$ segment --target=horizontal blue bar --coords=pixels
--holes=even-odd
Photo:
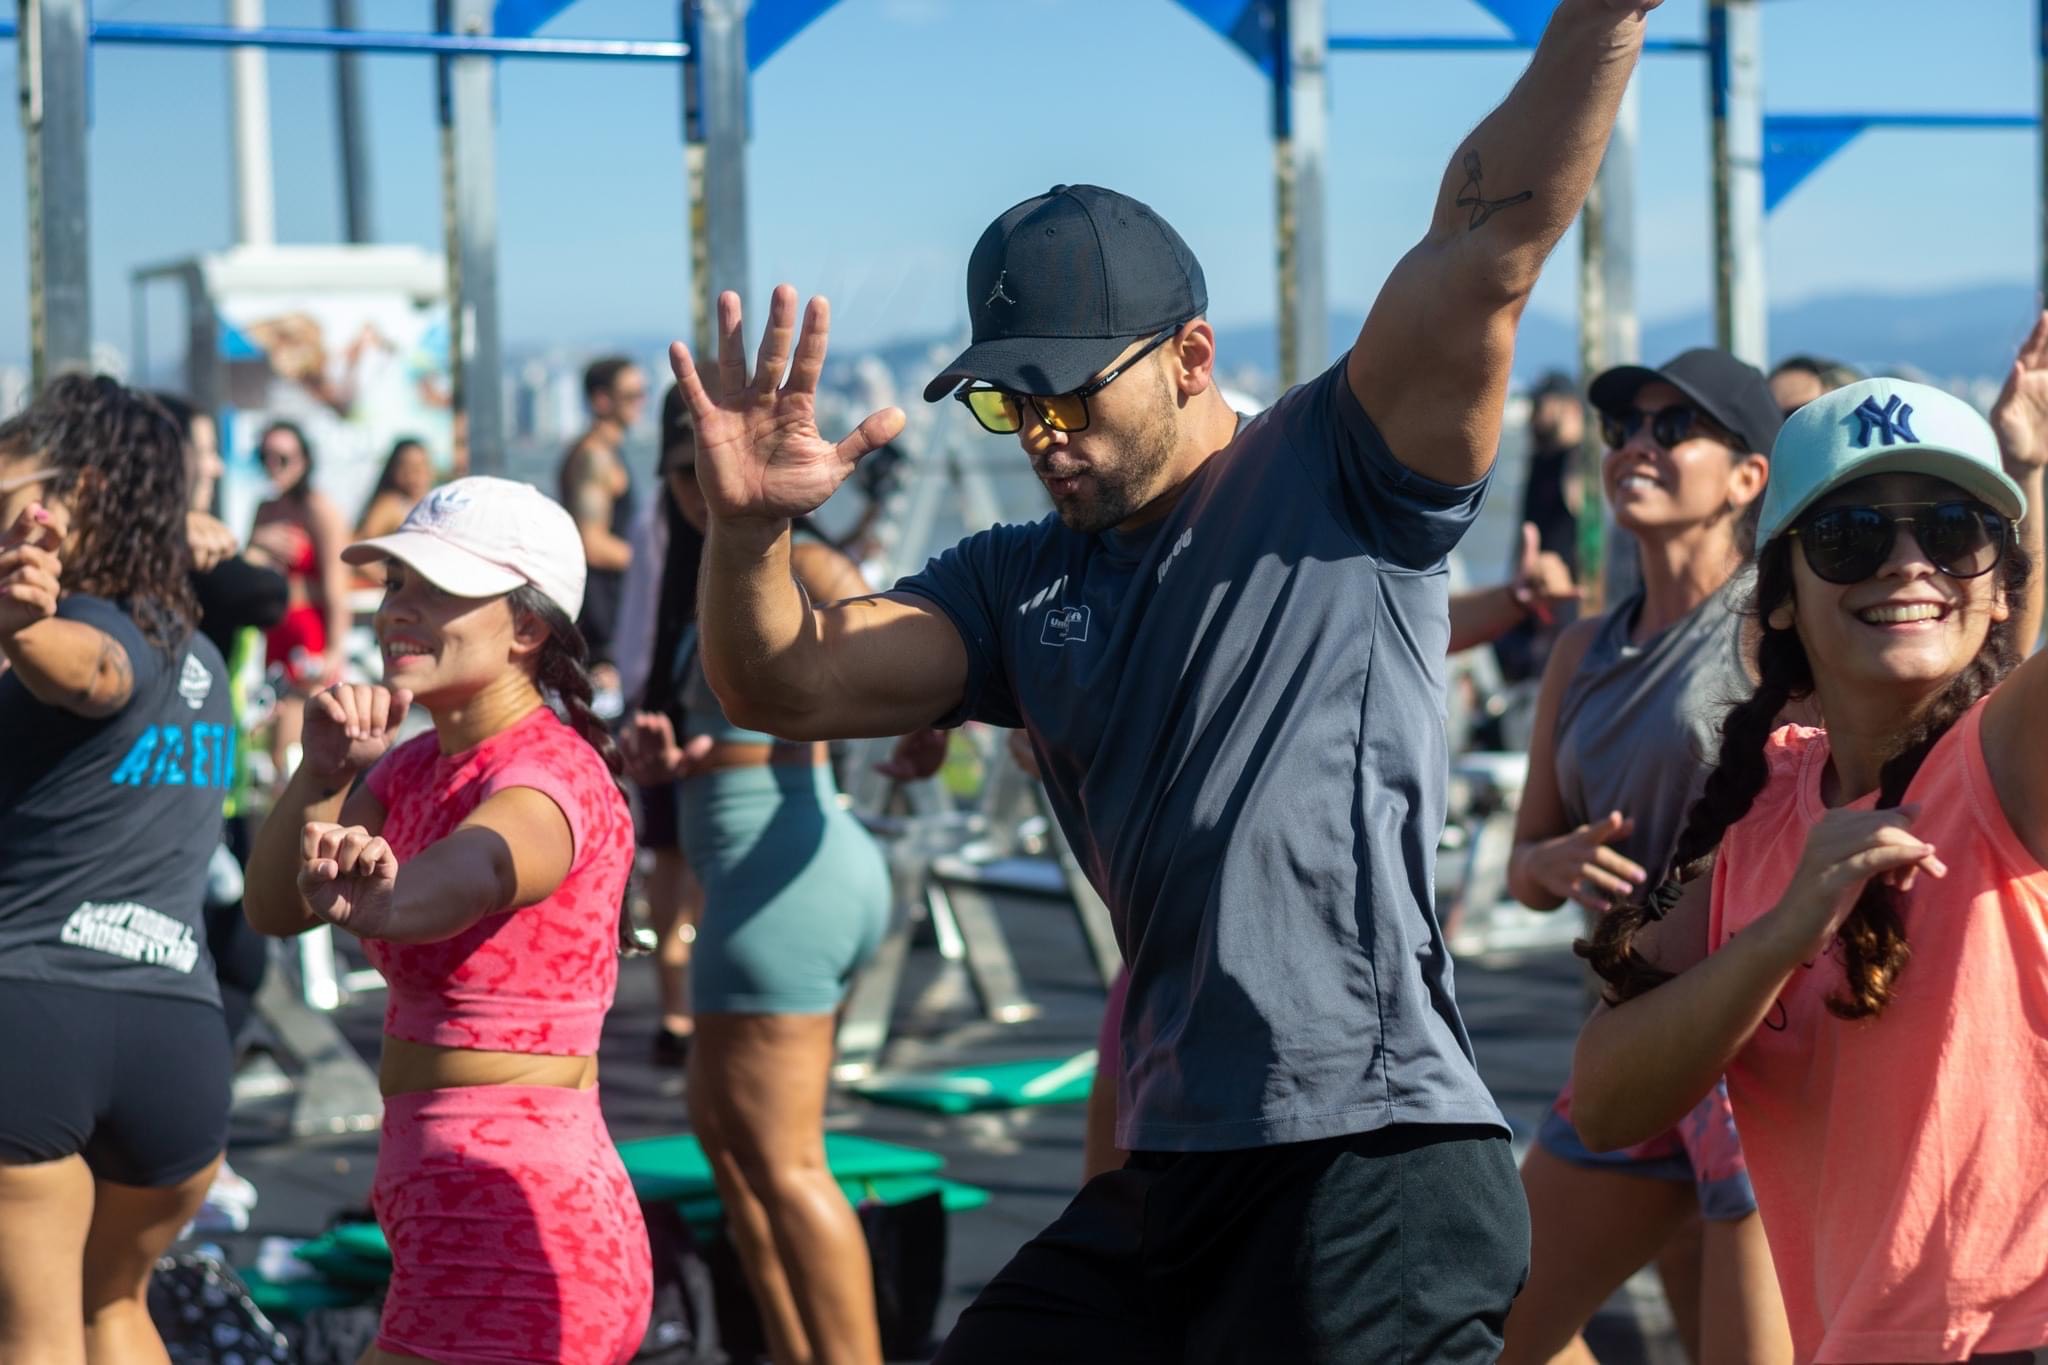
[[[113,22],[94,22],[88,31],[91,42],[122,45],[203,47],[207,48],[256,47],[284,50],[343,51],[421,55],[568,58],[617,60],[678,61],[688,54],[688,45],[676,41],[557,38],[499,38],[490,36],[269,27],[244,29],[230,26]],[[0,41],[16,37],[16,22],[0,20]]]
[[[1766,114],[1766,125],[1777,125],[1790,130],[1806,128],[1827,129],[1852,125],[1859,129],[1878,127],[1900,129],[2030,129],[2039,126],[2039,117],[2034,114],[1945,114],[1925,113],[1781,114]]]
[[[1410,36],[1330,35],[1327,40],[1329,51],[1458,53],[1463,52],[1529,52],[1533,46],[1516,38],[1473,36]],[[1653,39],[1645,42],[1644,49],[1647,53],[1696,55],[1705,53],[1709,47],[1704,41],[1684,39]]]

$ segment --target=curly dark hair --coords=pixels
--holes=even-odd
[[[0,450],[27,455],[53,470],[44,484],[47,496],[68,503],[73,541],[63,558],[63,590],[122,602],[148,641],[171,650],[190,633],[200,614],[191,583],[192,564],[186,526],[190,482],[183,436],[174,418],[153,398],[104,376],[69,374],[51,381],[26,410],[0,424]]]
[[[1664,883],[1604,916],[1590,941],[1581,940],[1574,948],[1608,984],[1608,1003],[1619,1004],[1671,978],[1633,950],[1634,934],[1675,906],[1683,884],[1709,872],[1724,833],[1745,817],[1768,781],[1767,745],[1786,703],[1808,697],[1815,687],[1811,663],[1795,629],[1772,626],[1771,614],[1794,599],[1791,536],[1779,535],[1761,553],[1751,608],[1762,624],[1757,690],[1724,718],[1719,755],[1677,841]],[[1843,1019],[1875,1018],[1890,1003],[1895,980],[1910,958],[1902,916],[1904,895],[1886,881],[1871,879],[1836,935],[1848,992],[1828,1000],[1829,1010]],[[1969,708],[1995,688],[2021,657],[2012,619],[1993,622],[1978,653],[1910,723],[1880,771],[1879,808],[1897,807],[1927,754]],[[2021,598],[2033,566],[2016,536],[2010,538],[1998,573],[2009,602]]]

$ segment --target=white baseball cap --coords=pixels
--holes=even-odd
[[[1871,475],[1890,472],[1922,473],[1951,482],[2014,522],[2022,520],[2028,510],[2024,492],[2004,472],[1997,437],[1986,419],[1964,400],[1931,386],[1881,377],[1846,386],[1808,402],[1784,421],[1771,453],[1771,473],[1759,519],[1757,542],[1765,545],[1816,502],[1839,485]]]
[[[343,561],[359,565],[388,557],[404,563],[440,589],[459,597],[491,597],[531,584],[574,621],[581,610],[587,570],[580,534],[569,512],[529,484],[494,477],[472,476],[442,484],[417,503],[396,532],[351,545],[342,552]]]

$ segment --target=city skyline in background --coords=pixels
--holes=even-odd
[[[1149,202],[1180,229],[1204,264],[1219,332],[1267,337],[1274,308],[1271,160],[1265,81],[1241,55],[1169,0],[1005,0],[1001,24],[966,0],[843,0],[756,74],[749,180],[754,313],[776,279],[833,296],[837,341],[850,350],[964,330],[961,279],[968,247],[994,213],[1058,180],[1110,183]],[[500,291],[508,353],[566,356],[689,333],[678,73],[669,67],[506,62],[500,65]],[[1819,296],[1888,298],[1991,282],[2031,288],[2038,246],[2034,134],[1890,132],[1867,134],[1773,215],[1767,238],[1771,300],[1779,310]],[[125,353],[130,335],[128,273],[139,265],[228,247],[232,233],[225,53],[108,47],[95,50],[91,197],[95,338]],[[1934,14],[1909,0],[1774,0],[1764,6],[1766,103],[1773,112],[1866,110],[2016,113],[2038,100],[2028,0],[1978,0]],[[1442,166],[1461,135],[1504,95],[1526,59],[1520,55],[1402,56],[1333,54],[1327,237],[1332,317],[1361,314],[1389,269],[1423,229]],[[1710,289],[1705,80],[1696,57],[1646,58],[1638,162],[1638,307],[1646,325],[1705,314]],[[372,55],[364,59],[377,239],[440,250],[439,169],[430,60]],[[331,58],[271,53],[269,71],[279,241],[330,242],[341,236]],[[1470,0],[1330,0],[1332,33],[1501,32]],[[579,0],[543,32],[579,36],[673,37],[676,8],[665,0]],[[0,341],[0,362],[26,355],[26,250],[20,209],[0,219],[0,313],[23,321]],[[96,0],[97,19],[219,22],[226,0]],[[1576,241],[1567,239],[1537,292],[1530,330],[1571,325]],[[360,0],[364,28],[423,29],[432,9],[425,0]],[[1651,21],[1666,37],[1698,36],[1704,0],[1668,0]],[[269,0],[272,24],[324,24],[326,0]],[[20,200],[21,132],[8,120],[0,144]]]

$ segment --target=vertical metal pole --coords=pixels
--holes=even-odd
[[[682,66],[687,228],[690,256],[691,349],[699,361],[700,374],[709,371],[715,352],[715,295],[711,288],[709,234],[705,201],[706,151],[702,111],[703,81],[701,69],[701,40],[698,32],[696,0],[679,0],[681,38],[688,48]]]
[[[1274,128],[1280,367],[1283,388],[1303,382],[1321,367],[1330,345],[1326,296],[1324,167],[1327,145],[1326,0],[1275,0]]]
[[[2039,283],[2041,300],[2048,301],[2048,0],[2037,0],[2036,31],[2041,96],[2038,153],[2040,161],[2040,180],[2037,189],[2039,201],[2039,227],[2041,247]]]
[[[1636,218],[1635,209],[1635,152],[1640,124],[1640,98],[1633,80],[1625,93],[1602,164],[1582,212],[1579,293],[1581,390],[1603,369],[1640,361],[1640,334],[1635,301]],[[1639,572],[1630,540],[1612,535],[1599,477],[1604,450],[1597,423],[1588,422],[1580,451],[1581,488],[1585,490],[1577,525],[1579,577],[1587,592],[1586,610],[1593,611],[1630,593]]]
[[[457,409],[467,420],[471,471],[480,474],[502,474],[504,466],[504,416],[497,279],[497,207],[495,185],[495,128],[494,67],[492,58],[464,56],[444,60],[442,82],[444,205],[449,222],[451,348]],[[480,36],[491,32],[492,0],[439,0],[445,30]]]
[[[372,187],[370,183],[364,109],[361,54],[351,51],[336,53],[337,128],[345,241],[355,244],[368,243],[374,238]],[[356,0],[330,0],[332,28],[345,31],[357,28]]]
[[[18,0],[19,84],[26,165],[30,283],[31,386],[37,390],[54,375],[91,364],[91,320],[89,282],[87,76],[87,0]]]
[[[746,181],[749,83],[744,24],[750,0],[689,0],[692,49],[686,79],[694,80],[695,123],[691,171],[694,287],[698,302],[697,337],[699,355],[715,355],[715,302],[720,293],[732,289],[746,299],[749,281]],[[708,363],[699,373],[716,373]]]
[[[1712,129],[1717,344],[1760,368],[1768,363],[1767,309],[1764,263],[1763,119],[1761,16],[1758,0],[1709,0],[1709,65]]]
[[[237,244],[266,246],[275,243],[275,200],[272,169],[266,54],[262,48],[246,47],[229,49]],[[259,28],[265,26],[264,0],[229,0],[230,23],[237,28]]]

